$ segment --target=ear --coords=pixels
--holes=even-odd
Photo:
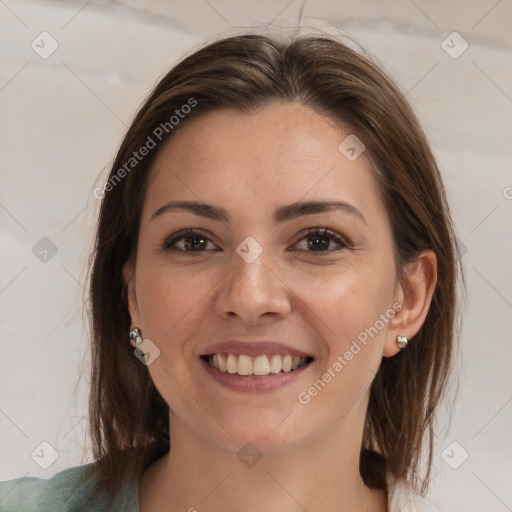
[[[423,324],[428,313],[437,280],[437,259],[433,250],[426,250],[421,252],[414,261],[406,265],[401,278],[397,284],[394,300],[402,305],[402,308],[389,323],[383,354],[384,358],[393,356],[400,350],[396,343],[397,336],[402,335],[410,339],[417,334]]]
[[[126,288],[128,307],[131,318],[131,327],[140,327],[140,313],[136,295],[135,276],[135,264],[131,259],[123,265],[123,277]]]

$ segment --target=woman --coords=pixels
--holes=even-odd
[[[247,511],[434,510],[420,495],[426,492],[432,457],[434,415],[445,388],[453,351],[459,254],[442,181],[426,138],[405,98],[387,76],[368,59],[331,37],[298,36],[285,38],[248,34],[219,40],[187,56],[162,79],[137,114],[122,143],[106,184],[93,192],[102,202],[91,274],[92,334],[93,357],[90,420],[96,463],[68,469],[47,480],[27,478],[1,484],[2,510]],[[420,473],[421,452],[427,453]]]

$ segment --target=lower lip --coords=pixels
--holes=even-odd
[[[244,376],[237,374],[231,374],[227,372],[222,372],[211,366],[202,358],[199,359],[203,367],[212,378],[221,384],[230,389],[235,391],[251,393],[258,392],[270,392],[281,388],[287,385],[301,377],[311,364],[311,362],[302,366],[296,370],[291,371],[287,373],[271,374],[263,376]]]

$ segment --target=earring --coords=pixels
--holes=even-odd
[[[396,343],[399,348],[399,349],[403,349],[407,347],[408,343],[408,341],[407,337],[399,335],[398,335],[396,339]]]
[[[141,331],[136,327],[129,332],[129,337],[131,341],[132,346],[137,347],[141,344],[143,340],[142,341]]]

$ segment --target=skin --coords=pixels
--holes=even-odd
[[[371,383],[383,356],[391,357],[397,353],[396,335],[411,337],[419,330],[427,314],[436,280],[436,259],[432,251],[425,251],[398,276],[393,257],[390,224],[365,154],[350,162],[337,148],[349,133],[309,108],[296,104],[273,103],[248,116],[228,110],[208,113],[182,126],[162,149],[153,166],[143,208],[136,259],[124,266],[132,323],[162,351],[148,369],[157,388],[170,407],[171,451],[147,469],[139,487],[140,512],[189,510],[212,511],[386,511],[386,493],[365,487],[357,467]],[[270,339],[291,345],[315,357],[309,368],[291,384],[270,393],[242,393],[225,388],[211,379],[200,365],[198,355],[211,343],[240,338],[255,340]],[[306,406],[296,398],[327,371],[364,329],[372,326],[397,301],[403,307],[379,332]],[[357,208],[365,219],[344,211],[321,212],[276,224],[271,216],[277,207],[299,201],[341,200]],[[152,213],[172,199],[198,201],[225,207],[232,217],[229,222],[203,218],[186,211],[170,211],[151,219]],[[161,249],[166,239],[185,228],[194,228],[208,238],[198,255]],[[312,250],[304,231],[312,227],[329,228],[348,241],[348,246],[339,246],[332,238],[324,252]],[[235,250],[248,235],[254,238],[264,251],[253,263],[247,263]],[[249,441],[264,455],[254,466],[247,468],[235,455]],[[188,250],[183,239],[176,244],[184,251]]]

